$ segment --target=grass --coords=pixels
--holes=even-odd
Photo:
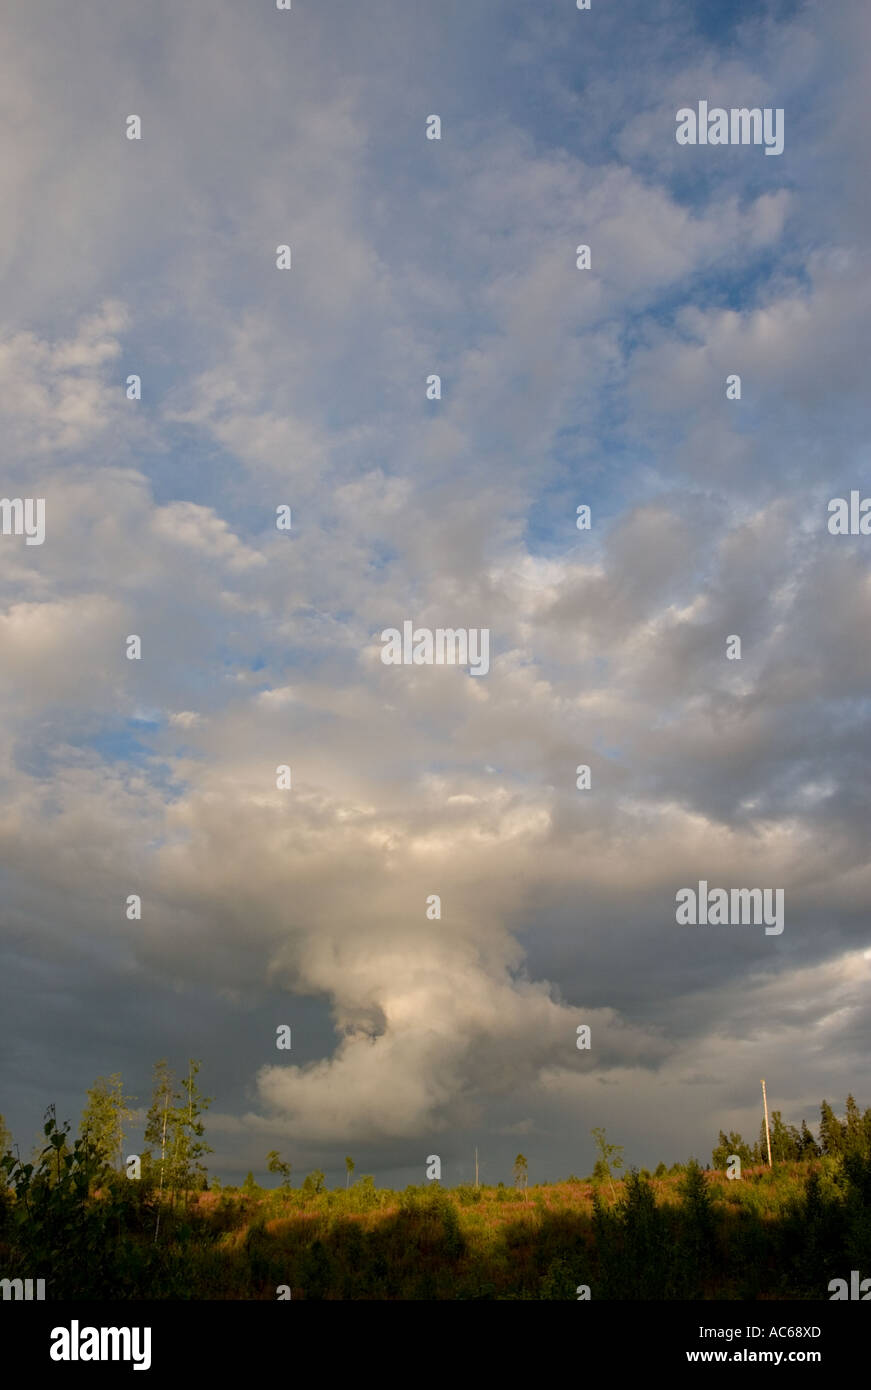
[[[517,1190],[491,1187],[443,1189],[437,1184],[395,1192],[368,1184],[316,1193],[287,1188],[244,1194],[235,1189],[187,1194],[161,1207],[160,1238],[154,1241],[157,1194],[118,1176],[87,1198],[79,1216],[65,1227],[67,1244],[86,1228],[99,1272],[88,1277],[83,1258],[53,1259],[53,1218],[41,1218],[30,1193],[30,1217],[11,1193],[5,1196],[0,1225],[0,1275],[47,1276],[49,1298],[275,1299],[280,1286],[290,1286],[293,1300],[531,1300],[576,1299],[578,1285],[588,1285],[593,1299],[827,1299],[829,1280],[857,1268],[871,1276],[871,1158],[856,1157],[747,1169],[736,1182],[691,1165],[681,1173],[658,1179],[632,1173],[611,1188],[578,1180]]]

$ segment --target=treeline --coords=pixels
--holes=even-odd
[[[136,1116],[119,1074],[99,1078],[88,1092],[77,1139],[72,1137],[69,1120],[58,1125],[54,1106],[47,1107],[42,1139],[28,1162],[23,1158],[0,1115],[0,1269],[5,1278],[46,1277],[51,1297],[137,1297],[145,1287],[172,1288],[172,1272],[185,1232],[192,1191],[207,1183],[202,1158],[210,1149],[204,1139],[203,1114],[211,1101],[200,1092],[197,1082],[200,1063],[192,1059],[184,1076],[177,1078],[164,1059],[155,1064],[151,1101],[145,1117],[145,1148],[141,1154],[125,1155],[126,1128]]]
[[[817,1159],[824,1156],[841,1157],[855,1155],[865,1158],[871,1157],[871,1107],[866,1108],[863,1114],[851,1093],[846,1099],[846,1113],[843,1120],[839,1119],[828,1102],[823,1100],[820,1107],[820,1122],[816,1139],[804,1118],[800,1128],[784,1123],[781,1110],[773,1110],[770,1117],[771,1158],[773,1162],[799,1162]],[[751,1146],[736,1132],[719,1132],[719,1141],[712,1153],[712,1166],[719,1170],[725,1169],[731,1157],[736,1154],[744,1166],[756,1166],[768,1163],[768,1140],[763,1117],[757,1142]]]
[[[293,1298],[575,1298],[577,1286],[588,1285],[594,1298],[826,1298],[832,1278],[841,1281],[857,1269],[871,1275],[871,1122],[850,1097],[842,1120],[823,1102],[818,1137],[773,1115],[773,1172],[763,1164],[741,1181],[728,1181],[722,1171],[732,1153],[752,1168],[764,1150],[724,1133],[713,1157],[718,1176],[691,1161],[623,1175],[623,1149],[594,1129],[598,1155],[592,1184],[578,1179],[528,1186],[527,1160],[516,1155],[513,1186],[442,1188],[438,1181],[396,1192],[376,1187],[371,1174],[353,1181],[355,1163],[347,1157],[345,1185],[330,1190],[320,1169],[292,1188],[291,1166],[272,1150],[266,1165],[279,1182],[267,1192],[249,1174],[241,1190],[207,1185],[203,1115],[210,1102],[197,1087],[198,1062],[191,1061],[179,1079],[158,1062],[144,1128],[149,1147],[140,1155],[125,1154],[126,1128],[136,1113],[118,1075],[99,1079],[89,1092],[77,1139],[47,1111],[42,1143],[30,1162],[22,1160],[0,1120],[0,1277],[47,1279],[50,1298],[274,1298],[291,1289]]]
[[[102,1164],[89,1140],[75,1139],[66,1160],[56,1161],[64,1135],[50,1115],[40,1164],[15,1168],[8,1192],[0,1181],[0,1273],[9,1280],[44,1277],[50,1299],[571,1299],[582,1293],[601,1299],[828,1299],[834,1288],[871,1269],[871,1159],[850,1155],[820,1158],[815,1164],[785,1163],[732,1182],[689,1161],[682,1176],[655,1183],[632,1169],[611,1195],[607,1182],[591,1189],[583,1182],[509,1188],[442,1189],[438,1182],[396,1192],[364,1186],[315,1191],[281,1185],[259,1195],[192,1191],[173,1206],[166,1197]],[[157,1239],[155,1212],[163,1216]]]
[[[140,1153],[124,1156],[130,1123],[138,1116],[132,1105],[135,1098],[125,1094],[120,1073],[98,1078],[87,1093],[87,1101],[79,1126],[80,1153],[89,1152],[96,1172],[112,1171],[142,1180],[168,1194],[206,1186],[206,1170],[201,1160],[212,1150],[204,1139],[204,1113],[212,1101],[201,1093],[197,1081],[201,1063],[191,1058],[185,1074],[177,1078],[164,1058],[154,1065],[151,1101],[145,1117],[145,1147]],[[48,1137],[50,1121],[54,1173],[70,1167],[77,1149],[70,1137],[70,1123],[57,1127],[54,1107],[48,1107],[44,1135]],[[20,1169],[38,1167],[45,1152],[45,1145],[37,1142],[28,1165],[13,1148],[12,1136],[0,1114],[0,1158],[7,1155],[7,1184],[9,1175]]]
[[[210,1189],[204,1157],[213,1150],[205,1141],[204,1115],[212,1101],[200,1091],[196,1080],[202,1063],[191,1058],[186,1073],[177,1078],[164,1058],[154,1064],[151,1099],[145,1118],[144,1147],[139,1154],[125,1156],[124,1147],[131,1122],[137,1118],[133,1097],[125,1094],[120,1073],[98,1078],[88,1091],[78,1136],[92,1151],[98,1168],[127,1174],[175,1202],[178,1193]],[[862,1112],[851,1093],[847,1097],[844,1118],[839,1118],[826,1100],[821,1102],[817,1136],[803,1118],[799,1127],[784,1122],[780,1109],[770,1112],[771,1159],[774,1163],[804,1162],[826,1157],[871,1156],[871,1106]],[[739,1132],[721,1130],[711,1156],[711,1168],[723,1172],[735,1155],[746,1168],[768,1164],[768,1139],[763,1118],[756,1143],[750,1145]],[[598,1157],[587,1180],[570,1175],[566,1182],[608,1183],[614,1195],[613,1181],[624,1167],[623,1146],[608,1143],[604,1129],[592,1130]],[[275,1149],[265,1156],[267,1169],[279,1178],[282,1189],[292,1189],[291,1166]],[[55,1166],[67,1164],[73,1149],[68,1121],[53,1138]],[[9,1156],[5,1171],[11,1175],[15,1165],[26,1166],[17,1151],[12,1155],[12,1137],[0,1114],[0,1157]],[[211,1190],[260,1195],[264,1190],[249,1172],[241,1186],[223,1186],[215,1176],[211,1181]],[[639,1170],[644,1179],[681,1176],[687,1169],[680,1161]],[[307,1195],[319,1195],[326,1187],[325,1173],[318,1168],[304,1178],[300,1189]],[[513,1167],[514,1186],[525,1188],[528,1182],[528,1163],[523,1154],[518,1154]],[[366,1174],[352,1185],[358,1189],[374,1189],[375,1175]],[[345,1158],[346,1187],[350,1187],[356,1165],[350,1156]],[[38,1165],[44,1147],[38,1144],[31,1154],[31,1167]]]

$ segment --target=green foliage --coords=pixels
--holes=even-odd
[[[633,1167],[623,1181],[620,1197],[612,1207],[606,1207],[599,1192],[593,1193],[593,1224],[595,1269],[590,1282],[598,1297],[609,1299],[659,1299],[681,1297],[680,1284],[681,1257],[679,1239],[684,1223],[683,1211],[677,1214],[671,1204],[660,1205],[650,1179]]]
[[[325,1184],[325,1176],[322,1170],[315,1170],[307,1175],[303,1182],[302,1189],[303,1193],[308,1196],[316,1196],[324,1190]]]
[[[370,1211],[382,1205],[382,1195],[376,1187],[374,1175],[362,1175],[353,1185],[351,1189],[351,1198],[354,1204],[354,1209],[362,1211]]]
[[[243,1188],[192,1192],[176,1207],[166,1201],[156,1181],[133,1182],[116,1172],[91,1131],[75,1141],[48,1111],[42,1147],[31,1163],[7,1151],[0,1161],[0,1250],[8,1277],[46,1277],[49,1298],[272,1298],[278,1285],[290,1284],[294,1299],[574,1300],[577,1284],[589,1284],[596,1299],[687,1299],[826,1298],[829,1279],[871,1267],[871,1154],[867,1151],[865,1114],[850,1100],[842,1127],[843,1152],[807,1157],[804,1132],[783,1128],[802,1154],[731,1182],[691,1160],[668,1177],[658,1165],[656,1184],[634,1167],[611,1194],[576,1181],[525,1188],[411,1185],[402,1194],[376,1188],[372,1175],[329,1192],[319,1169],[299,1188],[260,1189],[250,1173]],[[605,1177],[612,1172],[614,1151],[601,1131]],[[184,1089],[178,1086],[178,1097],[163,1109],[183,1109]],[[156,1145],[152,1171],[160,1172],[161,1154]]]
[[[138,1214],[126,1188],[134,1185],[112,1173],[102,1148],[86,1135],[69,1144],[69,1122],[59,1128],[52,1105],[47,1111],[43,1134],[46,1140],[36,1163],[23,1163],[8,1151],[0,1160],[0,1172],[15,1196],[11,1207],[4,1210],[4,1238],[10,1253],[8,1264],[10,1277],[45,1277],[48,1298],[125,1296],[125,1282],[143,1268],[130,1270],[124,1259],[124,1230]]]
[[[712,1152],[712,1167],[720,1171],[725,1171],[731,1155],[737,1155],[741,1161],[742,1167],[752,1167],[756,1160],[754,1152],[738,1132],[732,1131],[727,1135],[721,1130],[719,1134],[719,1142]]]
[[[594,1192],[591,1206],[586,1185],[560,1184],[530,1189],[530,1203],[503,1187],[447,1190],[435,1185],[410,1186],[401,1194],[376,1189],[370,1176],[348,1190],[280,1189],[242,1193],[205,1193],[182,1214],[164,1211],[162,1244],[155,1245],[149,1219],[159,1195],[110,1172],[95,1149],[80,1140],[65,1154],[65,1132],[51,1122],[39,1165],[20,1165],[8,1155],[3,1172],[15,1167],[12,1195],[0,1235],[10,1276],[51,1273],[51,1297],[274,1298],[278,1284],[291,1284],[294,1299],[574,1299],[576,1284],[588,1283],[600,1299],[661,1299],[767,1297],[823,1298],[828,1278],[871,1264],[871,1162],[859,1156],[783,1165],[745,1181],[729,1183],[690,1160],[678,1181],[660,1178],[656,1191],[642,1173],[630,1170],[613,1205]]]
[[[714,1266],[716,1227],[714,1208],[709,1181],[696,1159],[690,1159],[678,1185],[678,1191],[682,1200],[680,1212],[681,1216],[675,1263],[676,1284],[682,1297],[690,1299],[704,1297],[705,1286]]]
[[[188,1068],[188,1075],[182,1078],[181,1084],[183,1093],[181,1111],[177,1124],[176,1151],[175,1161],[179,1164],[182,1185],[189,1183],[192,1177],[205,1171],[200,1159],[213,1150],[204,1140],[205,1127],[201,1116],[211,1103],[211,1098],[205,1097],[199,1090],[196,1080],[202,1063],[191,1059]]]
[[[146,1118],[145,1139],[146,1144],[153,1144],[159,1152],[160,1157],[153,1164],[154,1176],[158,1178],[161,1189],[165,1186],[171,1188],[173,1175],[166,1156],[172,1153],[172,1141],[178,1102],[182,1099],[165,1058],[154,1064],[152,1098]]]
[[[462,1206],[479,1205],[483,1199],[482,1189],[471,1184],[461,1184],[451,1190],[452,1197]]]
[[[802,1160],[812,1159],[820,1156],[820,1150],[804,1118],[801,1123],[800,1138],[801,1152],[800,1156]]]
[[[171,1071],[165,1059],[155,1063],[152,1097],[146,1120],[145,1142],[157,1146],[160,1156],[153,1164],[161,1192],[167,1190],[172,1194],[198,1185],[205,1170],[200,1160],[212,1149],[203,1139],[204,1131],[203,1113],[212,1102],[199,1091],[196,1080],[201,1064],[193,1059],[189,1062],[187,1075],[179,1082]]]
[[[614,1145],[607,1142],[605,1128],[594,1128],[591,1132],[595,1140],[598,1152],[598,1157],[593,1172],[594,1179],[607,1180],[614,1196],[613,1172],[619,1171],[623,1166],[623,1146]]]
[[[549,1264],[545,1274],[542,1278],[540,1286],[539,1298],[543,1300],[574,1300],[576,1296],[576,1290],[578,1279],[569,1262],[564,1257],[557,1257]]]
[[[280,1154],[275,1149],[267,1155],[267,1168],[269,1172],[280,1176],[282,1180],[281,1186],[289,1188],[291,1185],[291,1164],[281,1161]]]
[[[617,1208],[617,1218],[620,1228],[624,1274],[621,1286],[623,1298],[649,1299],[663,1296],[663,1284],[668,1278],[665,1249],[666,1220],[664,1211],[657,1206],[655,1196],[650,1184],[637,1170],[632,1169],[625,1180],[623,1193]]]
[[[851,1093],[847,1096],[846,1107],[846,1117],[842,1130],[845,1154],[862,1157],[868,1153],[868,1145],[862,1115]]]
[[[753,1151],[754,1164],[760,1165],[768,1163],[768,1135],[766,1129],[764,1117],[760,1122],[759,1136]]]
[[[5,1122],[3,1115],[0,1113],[0,1158],[12,1148],[13,1140],[12,1134]]]
[[[845,1145],[845,1138],[844,1129],[834,1113],[831,1106],[824,1100],[821,1105],[820,1136],[820,1144],[823,1154],[829,1156],[838,1156],[843,1153]]]
[[[306,1253],[302,1264],[301,1277],[306,1299],[323,1300],[329,1291],[334,1280],[335,1264],[329,1251],[320,1238],[316,1238]]]
[[[121,1074],[115,1073],[110,1076],[98,1078],[87,1093],[87,1103],[81,1117],[80,1136],[89,1138],[106,1164],[121,1170],[123,1166],[123,1147],[125,1135],[125,1125],[136,1116],[129,1102],[134,1098],[124,1096]]]
[[[784,1124],[780,1110],[773,1110],[771,1117],[771,1145],[773,1162],[795,1161],[799,1159],[802,1151],[801,1134],[794,1126]]]
[[[773,1110],[769,1121],[772,1164],[815,1161],[822,1156],[836,1160],[849,1152],[867,1156],[871,1153],[871,1108],[862,1113],[853,1096],[849,1095],[846,1102],[846,1118],[842,1121],[836,1116],[832,1107],[825,1099],[820,1106],[819,1143],[804,1118],[799,1127],[783,1122],[781,1110]],[[712,1165],[723,1171],[730,1154],[737,1153],[744,1167],[768,1165],[768,1139],[763,1118],[757,1143],[752,1148],[746,1145],[739,1134],[720,1131],[718,1143],[712,1153]]]

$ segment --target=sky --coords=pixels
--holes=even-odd
[[[639,1166],[709,1156],[720,1129],[759,1134],[762,1079],[786,1122],[816,1121],[820,1101],[870,1103],[869,537],[830,533],[828,502],[871,493],[869,462],[871,11],[864,1],[708,4],[705,0],[536,0],[295,0],[287,12],[266,1],[3,0],[0,393],[4,498],[45,498],[45,542],[0,535],[0,1111],[28,1151],[50,1103],[76,1128],[89,1085],[115,1071],[144,1108],[155,1060],[201,1059],[212,1174],[265,1177],[267,1151],[343,1184],[345,1154],[382,1186],[422,1182],[430,1154],[454,1182],[504,1180],[522,1149],[532,1183],[591,1171],[597,1125]],[[785,148],[677,144],[676,111],[699,104],[783,109]],[[490,670],[383,663],[381,633],[414,625],[490,631]],[[784,890],[784,927],[677,924],[676,893],[699,884]]]

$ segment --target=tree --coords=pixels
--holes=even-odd
[[[175,1115],[175,1102],[181,1099],[175,1081],[165,1058],[154,1063],[152,1099],[146,1118],[145,1143],[160,1146],[160,1160],[149,1164],[149,1171],[156,1167],[159,1172],[159,1192],[162,1198],[164,1186],[173,1187],[167,1180],[168,1176],[167,1153],[172,1134],[171,1117]],[[155,1244],[158,1240],[160,1220],[160,1203],[158,1202],[155,1226]]]
[[[200,1161],[204,1154],[213,1150],[203,1141],[204,1127],[201,1115],[212,1101],[200,1093],[196,1083],[200,1062],[190,1059],[188,1075],[179,1084],[163,1058],[155,1064],[152,1099],[146,1119],[145,1141],[160,1146],[160,1158],[155,1166],[159,1169],[159,1190],[169,1189],[173,1205],[176,1193],[195,1185],[205,1170]],[[159,1230],[160,1208],[158,1204],[155,1241]]]
[[[9,1184],[9,1171],[3,1165],[3,1160],[7,1155],[11,1166],[15,1160],[15,1156],[12,1151],[13,1137],[5,1122],[4,1117],[0,1113],[0,1229],[4,1223],[4,1211],[6,1204],[6,1195]]]
[[[24,1162],[9,1152],[0,1161],[0,1187],[13,1186],[16,1197],[10,1214],[12,1230],[4,1232],[4,1262],[12,1255],[24,1273],[44,1271],[50,1278],[51,1296],[63,1299],[100,1297],[99,1288],[113,1287],[120,1268],[114,1257],[122,1241],[123,1200],[109,1189],[101,1201],[89,1200],[95,1187],[103,1185],[109,1169],[88,1136],[69,1143],[70,1122],[58,1125],[54,1105],[48,1107],[43,1131],[44,1142],[35,1162]]]
[[[280,1185],[289,1188],[291,1185],[291,1166],[288,1162],[283,1162],[278,1151],[272,1150],[267,1156],[267,1168],[270,1173],[276,1174],[281,1176],[282,1181]]]
[[[125,1125],[136,1116],[129,1103],[134,1097],[124,1097],[121,1074],[115,1073],[108,1077],[99,1077],[87,1092],[87,1103],[81,1117],[80,1134],[83,1138],[89,1137],[104,1162],[111,1167],[123,1168]]]
[[[619,1241],[622,1267],[620,1281],[623,1285],[623,1297],[649,1299],[662,1295],[665,1220],[663,1209],[658,1207],[653,1189],[634,1167],[627,1175],[620,1199],[616,1203],[613,1213],[604,1211],[601,1207],[597,1223],[607,1247],[607,1231]]]
[[[513,1168],[515,1186],[520,1187],[526,1190],[528,1182],[528,1165],[527,1160],[523,1154],[519,1153],[515,1160]]]
[[[325,1181],[325,1176],[322,1170],[315,1170],[305,1177],[302,1187],[302,1190],[308,1195],[317,1195],[324,1189]]]
[[[799,1133],[793,1126],[784,1124],[780,1110],[773,1110],[771,1117],[771,1134],[772,1160],[779,1162],[796,1160],[799,1156],[801,1147],[801,1137]]]
[[[591,1132],[596,1143],[598,1151],[597,1168],[606,1176],[611,1188],[612,1196],[617,1197],[613,1182],[612,1170],[619,1171],[623,1166],[623,1146],[609,1144],[606,1139],[606,1132],[604,1128],[594,1128]]]
[[[160,1173],[160,1187],[163,1188],[166,1176],[166,1157],[172,1134],[170,1117],[175,1114],[176,1103],[181,1097],[174,1078],[164,1058],[154,1064],[152,1098],[146,1118],[145,1143],[156,1145],[160,1151],[160,1158],[157,1165]]]
[[[715,1232],[715,1222],[711,1191],[705,1174],[696,1160],[692,1157],[688,1162],[678,1187],[682,1202],[678,1242],[678,1267],[681,1272],[685,1294],[691,1297],[701,1297],[705,1280],[711,1269]]]
[[[380,1205],[380,1196],[376,1188],[374,1175],[363,1175],[355,1183],[355,1203],[365,1208],[372,1208]]]
[[[346,1156],[345,1160],[346,1170],[346,1188],[349,1187],[350,1183],[355,1167],[354,1161],[350,1156]]]
[[[728,1137],[722,1129],[719,1131],[718,1142],[712,1152],[712,1166],[717,1169],[721,1169],[727,1164],[730,1151]]]
[[[830,1156],[840,1155],[844,1148],[844,1130],[828,1102],[824,1100],[821,1105],[820,1138],[820,1143],[823,1153]]]
[[[803,1118],[800,1133],[800,1156],[802,1160],[815,1158],[819,1156],[820,1150],[806,1121]]]
[[[180,1185],[188,1186],[198,1177],[202,1176],[206,1170],[201,1160],[204,1155],[213,1151],[203,1138],[205,1126],[201,1116],[211,1103],[211,1099],[202,1094],[196,1084],[196,1078],[201,1066],[199,1061],[190,1059],[188,1077],[181,1081],[184,1095],[177,1136]]]
[[[848,1094],[846,1104],[846,1123],[844,1129],[845,1152],[863,1154],[865,1147],[862,1115],[853,1096]]]
[[[740,1133],[731,1130],[727,1136],[721,1129],[717,1146],[712,1152],[712,1166],[716,1169],[721,1170],[725,1169],[729,1160],[732,1155],[737,1155],[741,1162],[742,1166],[752,1166],[755,1161],[755,1152],[743,1139]]]

